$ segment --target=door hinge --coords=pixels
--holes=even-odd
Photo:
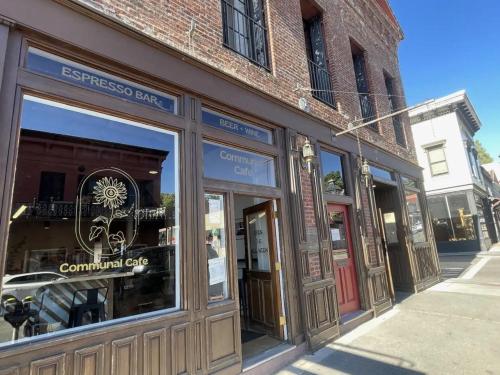
[[[281,269],[281,264],[280,262],[276,262],[275,265],[275,269],[276,271],[280,271]]]
[[[279,318],[279,322],[280,326],[284,326],[286,324],[286,320],[285,316],[280,316]]]
[[[273,219],[277,219],[278,217],[278,212],[277,211],[273,211],[272,216]]]

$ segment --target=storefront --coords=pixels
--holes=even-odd
[[[396,266],[386,247],[392,234],[403,244],[397,262],[405,290],[417,291],[437,280],[439,269],[433,254],[432,232],[420,197],[418,167],[369,144],[358,145],[352,135],[332,140],[330,127],[297,110],[283,106],[173,52],[162,49],[53,2],[49,12],[38,12],[40,17],[26,19],[23,26],[0,26],[7,47],[0,61],[3,74],[0,98],[1,237],[0,250],[3,268],[0,328],[0,372],[28,371],[32,373],[125,374],[238,373],[242,370],[265,371],[256,366],[264,353],[272,353],[276,366],[311,348],[317,348],[352,327],[390,308],[394,297]],[[397,204],[392,216],[384,203],[387,192]],[[53,16],[61,20],[60,24],[69,34],[53,29]],[[391,218],[402,224],[390,230]],[[89,34],[76,32],[81,25]]]
[[[485,207],[485,198],[481,193],[471,190],[464,190],[441,194],[437,194],[426,197],[428,198],[430,212],[433,218],[433,225],[436,242],[439,251],[446,252],[477,252],[483,250],[487,250],[491,245],[491,240],[484,214]]]

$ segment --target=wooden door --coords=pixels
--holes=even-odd
[[[360,304],[356,269],[353,250],[349,224],[347,207],[343,205],[328,204],[328,211],[330,238],[332,242],[333,254],[333,265],[335,276],[340,315],[359,310]]]
[[[280,296],[279,271],[280,267],[278,262],[275,233],[273,201],[269,201],[244,209],[245,235],[247,258],[247,278],[249,297],[249,314],[250,322],[256,323],[265,329],[269,334],[282,339],[283,331],[280,322]]]
[[[375,190],[378,217],[383,236],[382,239],[385,246],[385,257],[387,264],[387,268],[390,272],[389,276],[394,290],[412,292],[413,290],[413,281],[409,256],[405,240],[405,233],[402,221],[402,216],[401,207],[396,187],[387,187],[379,190]]]

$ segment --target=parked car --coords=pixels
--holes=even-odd
[[[52,283],[53,281],[67,279],[67,277],[61,274],[53,272],[35,272],[31,273],[28,273],[12,275],[5,275],[3,278],[3,282],[1,294],[4,295],[10,295],[17,298],[19,300],[21,300],[28,296],[34,296],[37,290],[42,287]]]

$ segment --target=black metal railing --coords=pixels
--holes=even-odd
[[[333,91],[330,74],[326,68],[319,65],[308,59],[309,70],[312,92],[312,96],[317,99],[330,106],[333,107],[335,106],[334,96]]]
[[[265,26],[264,18],[264,14],[259,14],[253,17],[245,12],[235,7],[232,3],[225,0],[221,0],[223,24],[223,41],[225,46],[244,56],[256,64],[267,69],[269,68],[267,45],[267,30]]]
[[[396,115],[392,117],[393,127],[394,129],[396,142],[400,145],[404,147],[406,147],[406,142],[403,127],[403,123],[401,118],[400,115]]]
[[[372,121],[376,118],[376,114],[373,108],[372,100],[369,93],[359,93],[359,98],[361,113],[364,122]],[[373,123],[369,125],[368,124],[368,128],[377,132],[378,132],[378,123]]]

